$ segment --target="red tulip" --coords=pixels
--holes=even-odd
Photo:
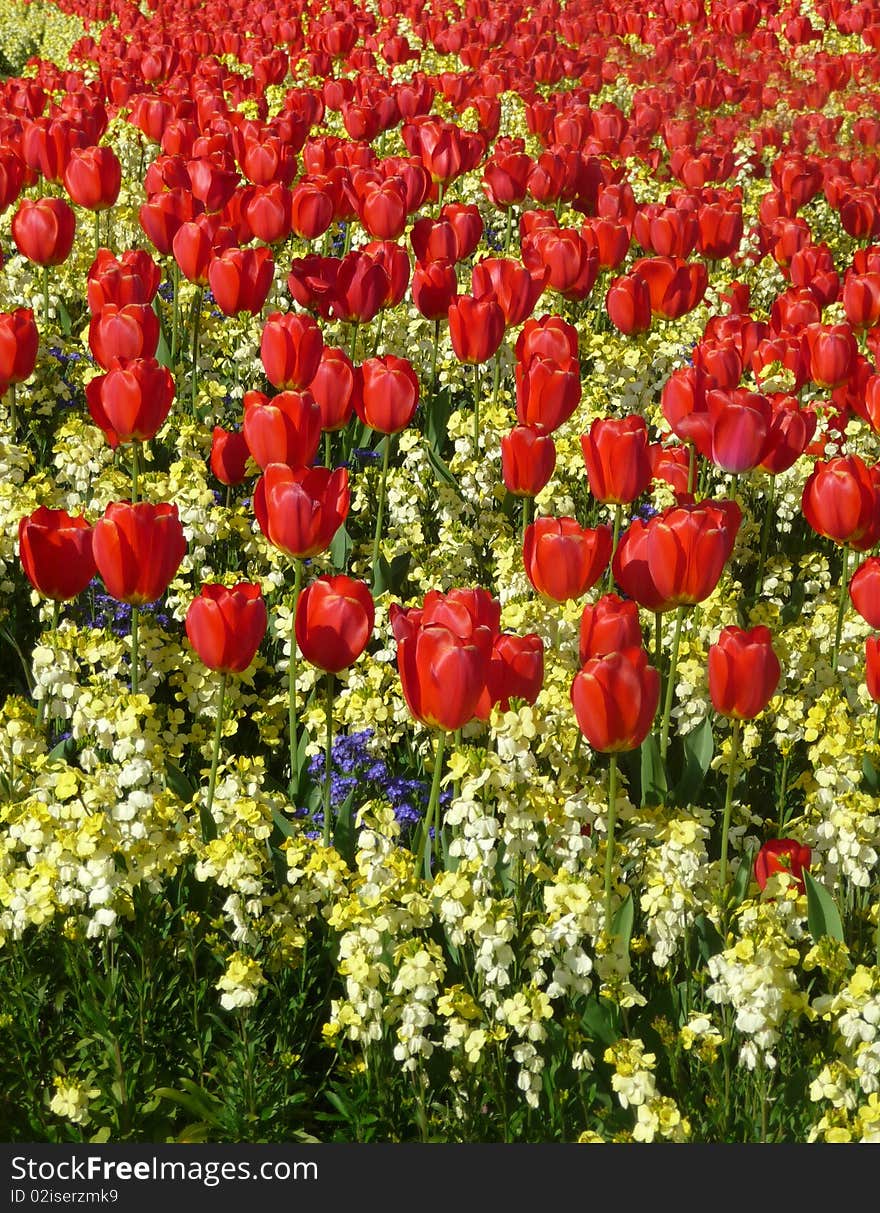
[[[294,469],[284,464],[272,463],[266,467],[254,490],[253,507],[261,530],[270,542],[291,557],[305,559],[316,555],[329,547],[336,533],[348,514],[349,502],[348,472],[344,467],[332,471],[322,467]]]
[[[146,304],[128,304],[122,307],[112,304],[105,304],[99,312],[91,317],[89,328],[89,347],[98,364],[108,371],[116,360],[153,359],[157,351],[159,338],[159,320],[153,308]]]
[[[861,275],[847,274],[845,279],[842,298],[845,312],[848,321],[853,328],[862,331],[880,325],[880,272],[876,271]]]
[[[292,228],[292,193],[280,180],[265,186],[255,186],[243,209],[247,223],[255,238],[271,245],[283,241],[290,235]]]
[[[451,305],[457,295],[457,280],[454,266],[447,260],[433,260],[426,263],[417,263],[413,273],[411,286],[413,303],[417,309],[426,319],[433,320],[446,319]]]
[[[703,298],[708,284],[708,273],[703,262],[689,262],[673,257],[642,258],[634,264],[632,272],[644,280],[648,287],[652,312],[666,319],[677,319],[694,309]]]
[[[423,724],[449,731],[456,731],[474,718],[481,696],[485,693],[493,644],[493,634],[487,626],[476,623],[466,610],[461,610],[447,624],[425,620],[407,627],[397,646],[397,661],[404,697],[413,716]]]
[[[554,518],[540,517],[526,528],[523,547],[523,556],[526,573],[532,585],[545,598],[558,602],[582,597],[601,576],[611,556],[612,532],[610,527],[602,525],[595,529],[582,528],[573,517]]]
[[[300,596],[296,610],[295,633],[300,650],[307,661],[325,672],[336,674],[352,665],[364,651],[372,633],[374,624],[374,601],[366,583],[344,575],[320,577],[310,584]]]
[[[544,677],[544,646],[541,637],[534,633],[523,636],[502,632],[494,641],[487,678],[487,696],[493,707],[496,703],[505,712],[510,710],[510,699],[519,699],[533,706],[542,688]]]
[[[319,180],[311,180],[302,179],[290,192],[290,216],[291,230],[298,236],[307,240],[314,240],[328,229],[333,219],[333,204],[332,199],[325,185]]]
[[[781,674],[779,661],[773,649],[770,630],[762,625],[747,631],[735,626],[728,626],[722,630],[717,642],[709,647],[708,672],[710,696],[715,710],[722,715],[739,720],[752,720],[766,708],[775,693]]]
[[[168,587],[178,569],[186,550],[186,541],[176,505],[141,502],[135,504],[125,501],[110,504],[93,528],[92,545],[95,563],[110,596],[137,607],[157,600]]]
[[[34,371],[39,344],[39,335],[33,316],[33,311],[28,308],[18,308],[8,313],[0,313],[0,384],[4,385],[21,383],[28,379]]]
[[[475,300],[493,299],[503,311],[506,328],[522,324],[532,313],[546,283],[546,272],[534,274],[518,262],[503,258],[485,258],[475,264],[472,271],[472,290]]]
[[[880,704],[880,636],[873,635],[866,637],[865,656],[865,662],[866,684],[869,695],[874,702]]]
[[[320,328],[311,316],[300,314],[275,312],[270,314],[263,328],[261,343],[261,358],[269,381],[278,389],[301,389],[309,386],[317,371],[323,348],[323,338]]]
[[[225,250],[210,263],[208,270],[208,281],[218,306],[227,315],[234,315],[244,311],[256,315],[262,308],[271,286],[274,270],[274,261],[268,248],[233,248]]]
[[[239,583],[230,589],[220,584],[204,584],[189,606],[185,619],[185,629],[190,642],[206,668],[223,673],[242,673],[250,666],[263,639],[267,624],[267,611],[259,584]]]
[[[106,304],[113,304],[121,308],[129,304],[149,304],[157,292],[161,276],[160,269],[145,250],[125,250],[118,259],[107,249],[101,248],[98,252],[88,272],[87,287],[87,298],[90,314],[99,313]]]
[[[197,215],[194,220],[182,223],[177,230],[172,241],[172,253],[182,274],[189,280],[204,288],[208,285],[208,270],[214,258],[235,245],[235,238],[231,228],[219,225],[217,215]]]
[[[212,432],[212,444],[210,458],[210,466],[216,478],[223,484],[230,486],[238,485],[246,479],[246,467],[250,453],[243,431],[228,431],[216,425]]]
[[[64,172],[64,185],[73,202],[91,211],[107,210],[117,202],[121,184],[121,165],[113,149],[105,146],[93,146],[73,150]]]
[[[36,590],[45,597],[58,601],[73,599],[80,594],[94,577],[96,569],[92,548],[92,528],[84,517],[70,515],[65,511],[40,506],[31,514],[21,518],[18,529],[20,560],[25,573]]]
[[[849,581],[849,595],[854,607],[870,626],[875,629],[880,629],[880,557],[869,557],[859,567]]]
[[[589,434],[580,436],[591,494],[602,503],[630,504],[647,489],[651,479],[651,469],[648,454],[648,435],[645,420],[640,416],[630,416],[622,419],[596,419],[592,422]]]
[[[755,878],[762,892],[770,877],[779,872],[789,872],[796,887],[803,893],[805,889],[804,870],[809,868],[811,861],[811,849],[790,838],[776,838],[764,843],[757,854],[754,869]]]
[[[639,647],[589,659],[574,679],[571,689],[571,698],[579,728],[594,750],[613,753],[638,749],[650,730],[659,704],[660,682],[658,671],[648,664],[647,654]]]
[[[66,260],[72,248],[75,231],[75,218],[73,210],[63,199],[45,197],[35,200],[22,199],[13,217],[11,227],[13,239],[20,253],[34,263],[44,267],[60,265]]]
[[[321,428],[320,410],[310,392],[285,391],[270,399],[260,392],[250,391],[244,397],[243,433],[250,452],[257,464],[264,470],[272,463],[284,463],[291,467],[306,467],[312,464],[320,444]]]
[[[175,385],[170,372],[153,358],[134,358],[114,366],[103,376],[99,377],[100,387],[97,393],[87,394],[89,409],[94,421],[108,436],[112,435],[111,446],[134,441],[148,441],[154,437],[169,414],[174,397]]]
[[[698,449],[722,470],[736,474],[750,470],[759,464],[765,453],[772,420],[771,402],[764,396],[738,387],[728,391],[710,390],[706,397],[708,409],[708,433],[694,438]]]
[[[353,396],[354,409],[361,421],[377,432],[389,435],[398,433],[409,425],[415,414],[419,398],[419,381],[408,360],[391,355],[367,358],[357,371]]]
[[[504,313],[499,305],[492,299],[478,300],[470,296],[460,295],[449,305],[448,314],[450,336],[455,354],[459,361],[466,364],[478,364],[487,362],[497,351],[504,337],[505,325]]]
[[[578,359],[579,350],[578,335],[576,328],[559,316],[546,314],[538,320],[531,318],[527,319],[517,339],[515,347],[515,355],[518,362],[526,363],[535,355],[560,363]]]
[[[149,198],[139,209],[139,223],[148,239],[160,254],[167,256],[171,254],[174,237],[183,223],[193,220],[204,209],[187,189],[176,188]]]
[[[606,295],[605,306],[610,320],[618,330],[626,335],[638,334],[650,330],[652,317],[651,298],[647,283],[640,277],[633,273],[615,278],[611,283]]]
[[[518,362],[515,368],[516,396],[516,416],[521,425],[541,425],[551,432],[563,425],[574,413],[581,400],[580,364],[570,357],[562,363],[535,354],[526,363]]]
[[[858,349],[854,335],[848,324],[826,325],[808,325],[804,332],[804,341],[809,361],[809,374],[814,383],[823,388],[835,388],[846,382],[852,372]]]
[[[509,493],[518,496],[534,497],[547,485],[554,471],[556,462],[556,448],[549,431],[543,425],[530,426],[518,425],[501,439],[502,479]]]
[[[856,546],[863,537],[873,531],[878,513],[876,488],[868,468],[857,455],[817,461],[803,488],[801,507],[805,518],[813,530],[837,543]]]
[[[334,316],[348,323],[370,323],[384,305],[389,289],[389,276],[383,265],[366,253],[357,251],[349,254],[338,263],[338,268],[332,290],[332,306]]]
[[[622,599],[616,594],[605,594],[594,604],[588,604],[584,607],[581,619],[579,637],[579,658],[582,666],[588,659],[643,646],[643,639],[636,601]]]

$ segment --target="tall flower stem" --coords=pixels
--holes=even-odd
[[[473,365],[474,395],[473,434],[474,449],[475,455],[479,453],[480,411],[480,375],[479,364],[475,362]]]
[[[387,477],[389,468],[390,454],[393,436],[389,434],[385,438],[385,442],[377,507],[376,522],[372,555],[372,582],[375,587],[380,554],[380,545],[385,504]]]
[[[327,430],[324,433],[324,461],[325,465],[328,469],[331,468],[332,442],[332,438],[331,431]]]
[[[775,499],[776,483],[775,476],[771,476],[770,487],[765,499],[765,511],[761,531],[759,560],[754,590],[755,595],[760,594],[763,584],[763,579],[770,532],[775,516]]]
[[[534,499],[530,496],[523,496],[522,516],[521,547],[524,547],[526,534],[527,529],[531,522],[534,504]]]
[[[505,243],[505,257],[509,256],[512,238],[513,222],[513,206],[507,207],[507,216]]]
[[[135,695],[139,694],[139,609],[138,605],[132,605],[131,614],[131,693]]]
[[[332,767],[333,711],[335,680],[333,672],[327,672],[325,686],[325,759],[323,801],[323,843],[328,848],[331,844],[331,789]]]
[[[611,929],[612,882],[615,841],[615,830],[617,811],[618,759],[617,753],[611,753],[610,760],[608,790],[608,814],[606,848],[604,872],[604,890],[605,928],[606,934],[610,935]]]
[[[878,702],[875,716],[873,736],[873,746],[876,748],[880,739],[880,703]]]
[[[689,495],[695,492],[697,480],[697,452],[695,444],[692,441],[689,446],[688,483],[687,487]]]
[[[172,340],[171,353],[172,365],[176,365],[176,361],[179,347],[179,332],[180,320],[179,316],[180,274],[178,263],[175,258],[172,268]]]
[[[212,816],[212,810],[219,759],[224,718],[225,696],[228,675],[225,670],[221,676],[218,692],[216,720],[206,805],[201,814],[202,839],[206,844],[216,838],[216,825]]]
[[[193,418],[196,418],[199,348],[201,316],[203,296],[203,288],[198,286],[193,308],[192,345],[191,390],[191,405]]]
[[[831,660],[831,667],[833,672],[837,671],[839,653],[843,622],[848,592],[848,577],[850,552],[848,547],[844,547],[843,552],[840,580],[838,608],[837,614],[834,643]]]
[[[17,433],[18,422],[16,398],[16,383],[10,383],[9,388],[10,418],[13,435]]]
[[[350,343],[349,356],[352,363],[356,365],[356,354],[360,322],[354,320],[351,327],[351,339]]]
[[[445,186],[441,180],[438,184],[438,192],[436,216],[439,218],[443,205]]]
[[[662,612],[656,611],[654,615],[654,663],[659,673],[662,667]]]
[[[618,502],[615,507],[613,526],[611,557],[608,565],[606,582],[606,586],[609,592],[613,586],[614,576],[612,568],[614,555],[618,545],[621,527],[622,517],[622,505]]]
[[[674,695],[676,672],[679,653],[682,629],[686,610],[686,606],[678,606],[676,613],[675,628],[663,710],[660,740],[660,759],[665,762],[668,746],[669,729],[672,705]]]
[[[423,830],[419,858],[419,865],[423,866],[425,878],[429,880],[431,876],[431,860],[432,852],[430,831],[436,816],[437,822],[434,832],[439,834],[439,798],[446,738],[445,730],[438,734],[435,752],[435,763],[429,801],[423,824]]]
[[[47,327],[49,320],[49,267],[44,265],[42,274],[43,282],[44,312],[44,317]]]
[[[51,629],[53,637],[57,636],[60,621],[61,601],[57,600],[53,600],[52,619]],[[44,696],[40,701],[38,708],[37,719],[37,725],[41,727],[45,719],[46,707],[46,700]]]
[[[302,587],[303,571],[302,559],[294,558],[294,587],[291,619],[288,705],[290,772],[291,783],[295,780],[298,773],[298,762],[297,758],[298,744],[297,706],[296,701],[297,651],[297,643],[295,631],[295,623],[298,603]]]
[[[100,211],[96,210],[94,213],[94,253],[96,259],[100,248]]]
[[[131,481],[132,505],[138,501],[138,491],[139,485],[138,481],[139,473],[139,458],[138,441],[133,439],[131,449]]]
[[[732,797],[740,748],[741,732],[741,722],[735,718],[732,729],[731,745],[722,828],[721,853],[719,871],[719,886],[723,894],[726,885],[729,830],[731,821]]]
[[[438,351],[440,328],[440,318],[434,320],[432,357],[431,372],[431,393],[432,399],[437,395],[437,369]]]

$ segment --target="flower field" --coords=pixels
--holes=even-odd
[[[880,102],[880,9],[875,0],[610,0],[225,0],[0,0],[0,1136],[5,1140],[207,1142],[880,1142]]]

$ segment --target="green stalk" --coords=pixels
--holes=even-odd
[[[772,522],[775,516],[775,501],[776,481],[775,476],[771,476],[769,491],[765,500],[765,512],[761,530],[759,561],[754,590],[755,596],[761,592],[763,585],[763,578],[770,532]]]
[[[436,214],[438,219],[442,210],[444,195],[444,184],[442,181],[438,183],[438,189],[437,210]]]
[[[492,395],[493,401],[493,405],[497,405],[500,387],[501,369],[501,363],[500,346],[494,357],[493,380]]]
[[[478,456],[479,450],[480,410],[480,377],[479,364],[475,362],[473,366],[474,390],[474,408],[473,431],[474,453]]]
[[[697,454],[695,443],[691,442],[689,446],[688,486],[688,493],[693,494],[696,488]]]
[[[732,796],[735,780],[737,762],[739,755],[741,732],[741,722],[736,718],[733,723],[730,756],[722,828],[722,837],[721,854],[719,870],[719,887],[723,894],[726,885],[727,869],[728,839],[731,819],[732,803]]]
[[[382,337],[385,314],[384,309],[379,312],[379,318],[374,338],[372,350],[372,356],[376,356]]]
[[[512,237],[512,229],[513,207],[509,206],[507,209],[507,220],[505,244],[505,257],[509,256]]]
[[[175,258],[172,267],[172,284],[173,288],[172,307],[172,338],[171,355],[172,365],[176,365],[176,361],[179,347],[179,307],[180,273],[178,264]]]
[[[16,398],[16,384],[12,382],[9,386],[10,417],[13,435],[17,433],[18,424]]]
[[[352,240],[353,224],[353,220],[349,220],[346,224],[344,240],[343,255],[344,257],[350,252]]]
[[[202,838],[206,844],[217,837],[216,825],[211,814],[215,790],[221,743],[225,701],[225,694],[228,675],[225,670],[221,676],[218,693],[217,713],[207,797],[207,802],[201,814]]]
[[[133,440],[131,448],[131,461],[132,505],[138,501],[138,481],[139,465],[138,444],[138,440]]]
[[[660,741],[660,759],[665,762],[668,747],[669,727],[675,684],[675,680],[682,629],[686,607],[678,606],[676,613],[676,618],[674,636],[663,711]]]
[[[612,882],[615,838],[614,834],[616,822],[617,810],[618,757],[617,753],[611,753],[610,758],[608,793],[608,815],[606,849],[604,875],[605,933],[610,936],[612,917],[611,913],[612,895]]]
[[[95,257],[96,259],[100,248],[100,211],[96,210],[94,213],[94,249]]]
[[[135,695],[139,694],[139,609],[138,605],[132,605],[131,620],[131,693]]]
[[[49,320],[49,266],[43,266],[43,286],[44,306],[45,320],[48,327]]]
[[[875,717],[873,736],[873,744],[876,749],[878,742],[880,738],[880,704],[878,702]]]
[[[430,880],[431,876],[431,858],[432,850],[431,846],[430,829],[437,815],[437,830],[439,834],[439,817],[438,813],[440,788],[443,766],[443,760],[446,741],[446,733],[442,730],[438,735],[435,752],[435,763],[429,802],[423,824],[423,832],[420,849],[419,864],[423,866],[425,879]]]
[[[331,460],[332,448],[331,431],[328,430],[324,432],[324,461],[325,465],[328,469],[331,468]]]
[[[192,414],[195,420],[197,416],[196,408],[197,400],[198,366],[200,329],[203,294],[203,288],[199,285],[193,307],[194,314],[193,323],[192,348],[192,382],[191,386]]]
[[[606,583],[606,587],[609,592],[612,589],[614,578],[612,567],[614,555],[618,545],[622,519],[622,504],[616,503],[613,524],[612,549],[607,571]]]
[[[356,351],[360,324],[359,320],[352,323],[352,332],[349,356],[352,363],[356,364]]]
[[[838,606],[834,644],[832,653],[831,664],[832,671],[836,673],[837,669],[842,629],[848,591],[848,571],[850,551],[848,547],[844,547],[843,553]]]
[[[326,680],[325,720],[326,724],[325,747],[325,763],[323,797],[323,842],[325,847],[329,847],[331,843],[331,807],[330,803],[331,795],[332,754],[334,685],[335,679],[333,672],[327,672]]]
[[[654,611],[654,645],[655,649],[654,660],[655,668],[660,672],[662,668],[662,612]]]
[[[381,535],[386,494],[386,485],[389,466],[391,446],[394,435],[386,435],[380,483],[372,557],[372,582],[375,587],[379,563]]]
[[[431,392],[432,398],[437,395],[437,369],[438,351],[440,327],[440,318],[434,319],[434,330],[431,371]]]
[[[524,549],[526,532],[530,524],[533,510],[534,500],[531,496],[523,496],[522,517],[521,545]]]
[[[289,728],[290,776],[292,784],[298,773],[297,752],[298,748],[297,727],[296,681],[297,660],[296,656],[297,644],[295,632],[296,613],[302,586],[303,570],[302,559],[294,558],[294,589],[291,619],[288,708]]]

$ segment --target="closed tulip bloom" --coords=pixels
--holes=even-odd
[[[707,500],[694,505],[676,506],[652,518],[649,523],[648,565],[651,577],[661,596],[668,605],[693,605],[704,600],[712,593],[731,554],[742,517],[739,507],[733,502],[718,503]]]
[[[235,315],[241,312],[256,314],[262,309],[271,286],[274,270],[274,262],[268,247],[255,248],[230,248],[225,250],[210,263],[208,270],[208,279],[211,290],[220,309],[227,315]]]
[[[772,646],[772,638],[768,628],[759,626],[747,631],[734,625],[723,629],[717,642],[710,646],[708,658],[708,675],[710,695],[715,710],[722,715],[739,720],[752,720],[766,708],[775,692],[780,678],[780,664]]]
[[[466,364],[481,364],[489,360],[497,351],[504,337],[505,325],[504,313],[498,304],[492,299],[477,300],[470,296],[460,295],[449,305],[448,314],[450,336],[455,354],[459,361]]]
[[[410,233],[410,239],[417,261],[425,266],[436,261],[445,261],[453,264],[458,260],[459,248],[457,235],[450,221],[443,218],[435,220],[425,216],[414,223]]]
[[[409,425],[415,414],[419,398],[419,381],[411,365],[406,359],[391,355],[367,358],[357,370],[353,401],[354,409],[360,420],[377,432],[388,435],[398,433]]]
[[[119,307],[129,304],[149,304],[157,292],[161,276],[160,269],[145,250],[126,250],[117,258],[109,250],[102,248],[98,252],[89,270],[86,289],[89,311],[93,314],[99,313],[106,304],[112,303]]]
[[[457,280],[454,266],[447,260],[433,260],[426,263],[418,263],[413,271],[411,287],[413,303],[422,316],[430,320],[447,319],[449,308],[457,294]]]
[[[133,441],[148,441],[154,437],[169,414],[175,393],[174,381],[169,371],[153,358],[130,360],[115,366],[100,378],[101,384],[97,400],[87,394],[88,403],[94,420],[104,432],[113,431],[117,444]]]
[[[464,635],[440,623],[416,628],[397,643],[397,661],[404,697],[411,714],[423,724],[450,732],[461,728],[475,717],[480,699],[485,691],[493,645],[493,635],[485,626],[469,627]]]
[[[580,403],[582,391],[579,363],[571,358],[561,363],[535,354],[526,362],[517,362],[515,369],[516,395],[516,416],[521,425],[541,425],[552,432],[565,423],[573,414]]]
[[[18,308],[8,313],[0,313],[0,384],[18,384],[28,379],[34,370],[39,344],[39,335],[34,319],[32,310],[28,308]]]
[[[347,517],[350,500],[347,468],[338,468],[333,471],[320,467],[294,469],[284,464],[273,463],[268,465],[255,487],[253,505],[258,524],[268,540],[291,557],[302,559],[312,557],[329,548],[335,534]]]
[[[772,875],[781,872],[789,873],[800,892],[805,892],[804,870],[809,868],[811,861],[811,849],[791,838],[778,838],[769,840],[762,845],[756,857],[754,868],[755,879],[762,891]]]
[[[244,208],[247,223],[254,237],[270,245],[284,240],[290,235],[292,228],[292,192],[279,180],[269,185],[255,187]]]
[[[866,686],[871,699],[876,703],[880,704],[880,636],[876,635],[866,637],[865,654],[865,666]]]
[[[578,334],[575,327],[558,315],[546,314],[538,319],[531,318],[527,319],[517,339],[515,346],[516,361],[524,364],[537,355],[563,365],[570,360],[577,361],[579,351]]]
[[[874,271],[861,275],[853,274],[851,270],[845,278],[842,296],[845,313],[848,321],[856,330],[863,331],[874,327],[880,323],[880,271]]]
[[[186,551],[186,541],[176,505],[162,503],[155,505],[145,502],[126,502],[111,503],[93,528],[92,545],[96,565],[110,595],[117,600],[138,606],[157,600],[167,588],[177,571]]]
[[[205,288],[208,284],[208,272],[213,259],[225,250],[234,247],[235,238],[231,229],[218,223],[217,217],[203,214],[188,222],[182,223],[172,239],[172,253],[182,274],[189,280]]]
[[[535,497],[546,485],[552,476],[556,463],[556,448],[550,432],[542,425],[530,426],[518,425],[501,439],[502,478],[508,492],[516,496]]]
[[[625,600],[614,594],[605,594],[594,604],[586,604],[582,614],[579,633],[579,657],[582,665],[591,658],[642,646],[643,640],[637,603],[631,600]]]
[[[154,359],[158,346],[159,336],[159,320],[153,308],[146,304],[128,304],[122,307],[107,303],[98,314],[92,315],[89,326],[89,347],[95,359],[105,370],[109,370],[116,360]]]
[[[212,432],[212,443],[210,457],[210,464],[212,472],[221,483],[228,486],[238,485],[246,479],[246,469],[250,452],[243,431],[229,431],[219,426],[215,426]]]
[[[875,486],[869,470],[858,455],[834,457],[827,461],[817,461],[804,486],[801,505],[804,516],[813,530],[839,544],[855,545],[875,526],[876,502]]]
[[[501,633],[494,641],[487,677],[487,697],[493,706],[497,704],[503,712],[509,711],[511,699],[518,699],[532,705],[536,702],[544,682],[544,645],[541,637],[534,633],[521,636],[509,633]]]
[[[446,220],[452,225],[457,241],[457,253],[454,260],[459,261],[467,259],[477,248],[484,232],[484,224],[476,204],[448,203],[441,210],[440,218]]]
[[[641,745],[651,728],[659,704],[660,680],[657,671],[650,665],[644,649],[634,648],[589,659],[574,679],[571,689],[571,699],[579,728],[595,751],[615,753],[632,750]]]
[[[356,251],[349,254],[339,262],[332,291],[332,310],[335,317],[348,323],[368,323],[374,319],[384,305],[389,291],[389,274],[380,262],[364,252]]]
[[[311,465],[317,452],[321,435],[321,417],[320,410],[310,392],[285,391],[270,399],[258,391],[249,391],[244,398],[243,432],[251,454],[259,466],[264,469],[271,463],[284,463],[291,467],[305,467]]]
[[[599,502],[615,504],[627,504],[632,502],[646,490],[651,480],[651,467],[648,452],[648,435],[645,420],[640,416],[630,416],[622,419],[594,419],[588,434],[581,436],[581,445],[591,492]]]
[[[274,312],[268,318],[263,328],[261,343],[261,359],[270,383],[278,389],[301,389],[309,386],[318,368],[323,348],[323,336],[317,323],[310,315]]]
[[[333,220],[333,201],[323,180],[301,180],[292,190],[290,196],[290,208],[291,230],[299,237],[308,240],[313,240],[326,231]]]
[[[768,398],[740,387],[729,390],[713,389],[707,393],[707,402],[709,425],[709,444],[707,449],[697,443],[699,449],[718,467],[725,471],[737,474],[753,469],[761,460],[765,451],[772,420],[772,410]]]
[[[73,210],[64,199],[47,197],[35,200],[22,199],[12,220],[11,228],[13,239],[20,253],[34,263],[44,267],[60,265],[66,260],[72,248],[76,223]]]
[[[472,271],[472,292],[475,299],[493,299],[501,307],[507,328],[518,325],[530,317],[543,290],[547,276],[546,271],[534,274],[519,262],[504,258],[485,258],[475,264]]]
[[[805,451],[814,437],[817,425],[817,414],[811,409],[801,407],[795,397],[778,394],[770,397],[772,415],[766,443],[759,466],[774,475],[790,469]]]
[[[559,602],[582,597],[600,577],[608,564],[612,548],[612,529],[605,524],[593,529],[581,527],[576,519],[568,517],[558,518],[543,516],[526,528],[523,549],[525,570],[532,585],[543,597]]]
[[[646,332],[650,329],[652,320],[651,297],[647,284],[643,279],[633,274],[616,277],[610,285],[606,294],[605,305],[609,318],[614,326],[625,335],[633,335]]]
[[[833,389],[845,383],[853,370],[858,348],[853,331],[848,324],[825,325],[825,324],[808,325],[804,332],[804,344],[808,356],[809,374],[813,382],[820,387]]]
[[[267,610],[259,584],[239,583],[230,589],[220,584],[205,584],[189,606],[185,620],[185,629],[190,642],[206,668],[223,673],[241,673],[249,667],[265,634],[267,623]]]
[[[34,512],[20,519],[18,531],[20,560],[26,576],[37,591],[45,597],[58,601],[73,599],[84,590],[95,575],[96,567],[92,549],[92,528],[84,517],[70,515],[65,511],[40,506]]]
[[[364,651],[373,631],[375,611],[373,598],[365,582],[343,575],[319,577],[302,592],[297,607],[295,622],[296,640],[305,659],[322,671],[336,674],[352,665]]]
[[[320,409],[322,430],[333,432],[345,428],[354,412],[355,369],[348,356],[341,348],[324,346],[317,371],[308,388]]]
[[[73,202],[91,211],[107,210],[117,202],[121,184],[121,166],[118,158],[112,148],[105,146],[92,146],[73,150],[64,172],[64,185]]]
[[[880,557],[869,557],[858,568],[849,581],[849,595],[854,607],[866,622],[874,629],[880,629]]]

